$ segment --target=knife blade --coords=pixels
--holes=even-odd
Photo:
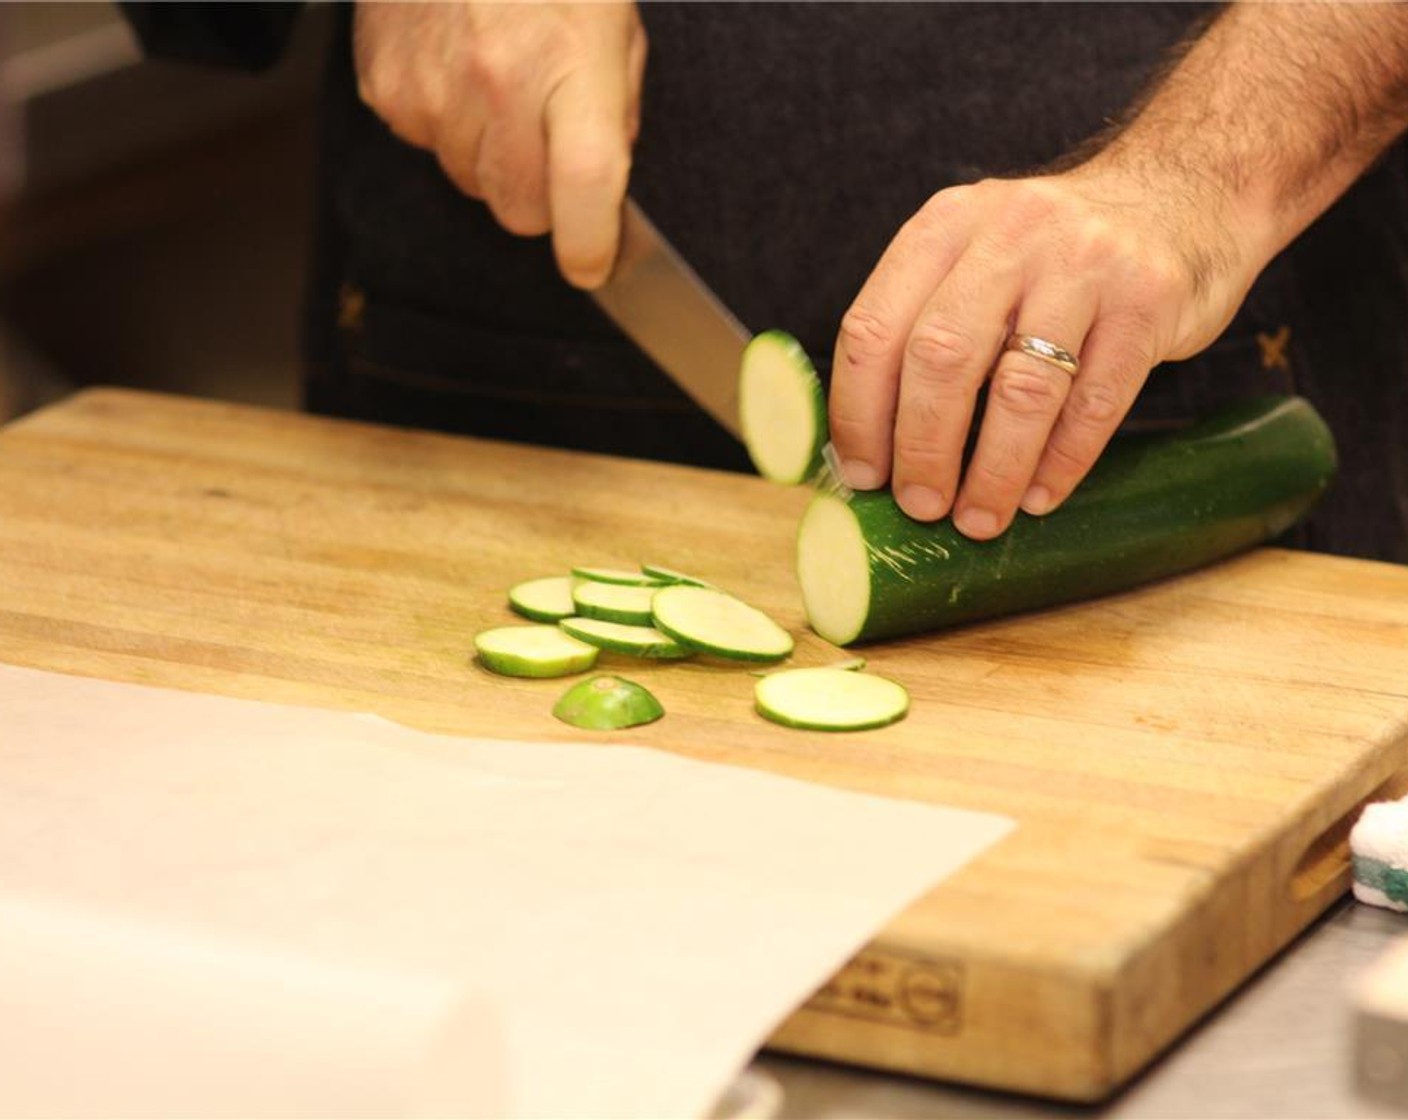
[[[662,370],[735,438],[741,438],[738,401],[738,378],[743,350],[752,336],[653,225],[633,199],[627,198],[623,210],[620,246],[613,272],[606,283],[591,293],[597,304]]]

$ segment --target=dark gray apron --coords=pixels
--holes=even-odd
[[[664,231],[747,325],[796,333],[825,372],[840,317],[896,229],[933,191],[957,182],[1034,170],[1096,132],[1136,94],[1165,53],[1205,14],[1202,7],[1184,4],[645,4],[642,11],[652,46],[631,190]],[[742,451],[614,330],[587,298],[560,281],[546,239],[522,240],[500,230],[482,205],[459,195],[430,156],[399,143],[357,99],[345,11],[330,65],[324,114],[319,246],[310,299],[308,405],[323,413],[651,458],[744,468]],[[1269,269],[1224,337],[1197,360],[1156,370],[1131,420],[1132,427],[1182,422],[1227,398],[1268,390],[1300,392],[1315,401],[1336,432],[1344,465],[1339,483],[1294,542],[1323,551],[1408,560],[1408,176],[1402,145]]]

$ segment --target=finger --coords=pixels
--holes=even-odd
[[[1006,530],[1033,477],[1043,451],[1072,387],[1072,376],[1056,364],[1009,347],[1000,354],[990,381],[977,446],[964,473],[953,519],[959,531],[974,539],[989,539]],[[1074,355],[1080,354],[1099,300],[1089,286],[1064,289],[1041,288],[1024,298],[1016,316],[1017,331],[1054,343]]]
[[[1016,264],[973,246],[962,256],[919,315],[905,347],[894,430],[893,489],[900,508],[917,520],[935,520],[949,511],[956,496],[962,451],[972,419],[977,391],[995,361],[1022,290]]]
[[[906,339],[925,305],[957,259],[973,221],[963,205],[964,194],[962,188],[939,193],[898,231],[842,320],[835,348],[829,403],[830,432],[847,483],[857,489],[872,489],[883,485],[890,473],[902,362]]]
[[[1132,405],[1154,362],[1152,335],[1139,325],[1098,316],[1085,341],[1080,369],[1040,459],[1031,484],[1021,502],[1022,508],[1033,515],[1045,515],[1064,501],[1086,475]]]
[[[472,198],[485,199],[485,191],[479,175],[480,151],[484,139],[487,116],[483,104],[477,97],[468,96],[453,104],[453,112],[447,107],[437,121],[431,146],[443,171],[461,192]]]
[[[547,233],[551,225],[547,188],[547,147],[543,116],[543,93],[528,85],[503,98],[483,131],[476,158],[475,175],[482,190],[482,196],[499,224],[512,233],[522,236],[537,236]]]
[[[420,46],[419,24],[406,27],[388,26],[388,10],[375,4],[358,6],[354,12],[353,57],[359,98],[380,117],[393,134],[406,143],[424,149],[433,149],[436,120],[443,104],[444,88],[438,67],[418,67],[411,64]]]
[[[630,154],[626,45],[623,39],[619,46],[605,52],[591,66],[572,71],[550,94],[546,112],[548,139],[548,196],[555,252],[560,270],[569,282],[584,289],[596,288],[608,277],[615,258],[620,230],[620,215],[629,176]]]
[[[632,33],[628,53],[628,85],[627,134],[629,142],[633,145],[638,138],[641,124],[641,101],[645,71],[648,54],[648,37],[637,16]]]

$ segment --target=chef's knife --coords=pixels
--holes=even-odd
[[[620,249],[609,281],[591,293],[599,306],[673,380],[733,436],[741,438],[737,391],[742,352],[752,335],[723,304],[658,231],[633,200],[628,198],[623,209]]]
[[[752,336],[653,225],[635,201],[628,197],[623,208],[620,247],[609,281],[591,293],[597,304],[664,372],[735,438],[742,439],[738,395],[738,382],[743,352]],[[849,498],[850,491],[841,478],[834,449],[828,439],[822,450],[823,463],[811,484]]]

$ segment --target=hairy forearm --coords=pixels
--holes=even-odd
[[[1237,3],[1226,9],[1190,47],[1129,122],[1094,159],[1096,163],[1121,167],[1179,189],[1222,211],[1236,226],[1245,251],[1264,260],[1275,254],[1331,204],[1408,126],[1408,4],[1360,3]]]

